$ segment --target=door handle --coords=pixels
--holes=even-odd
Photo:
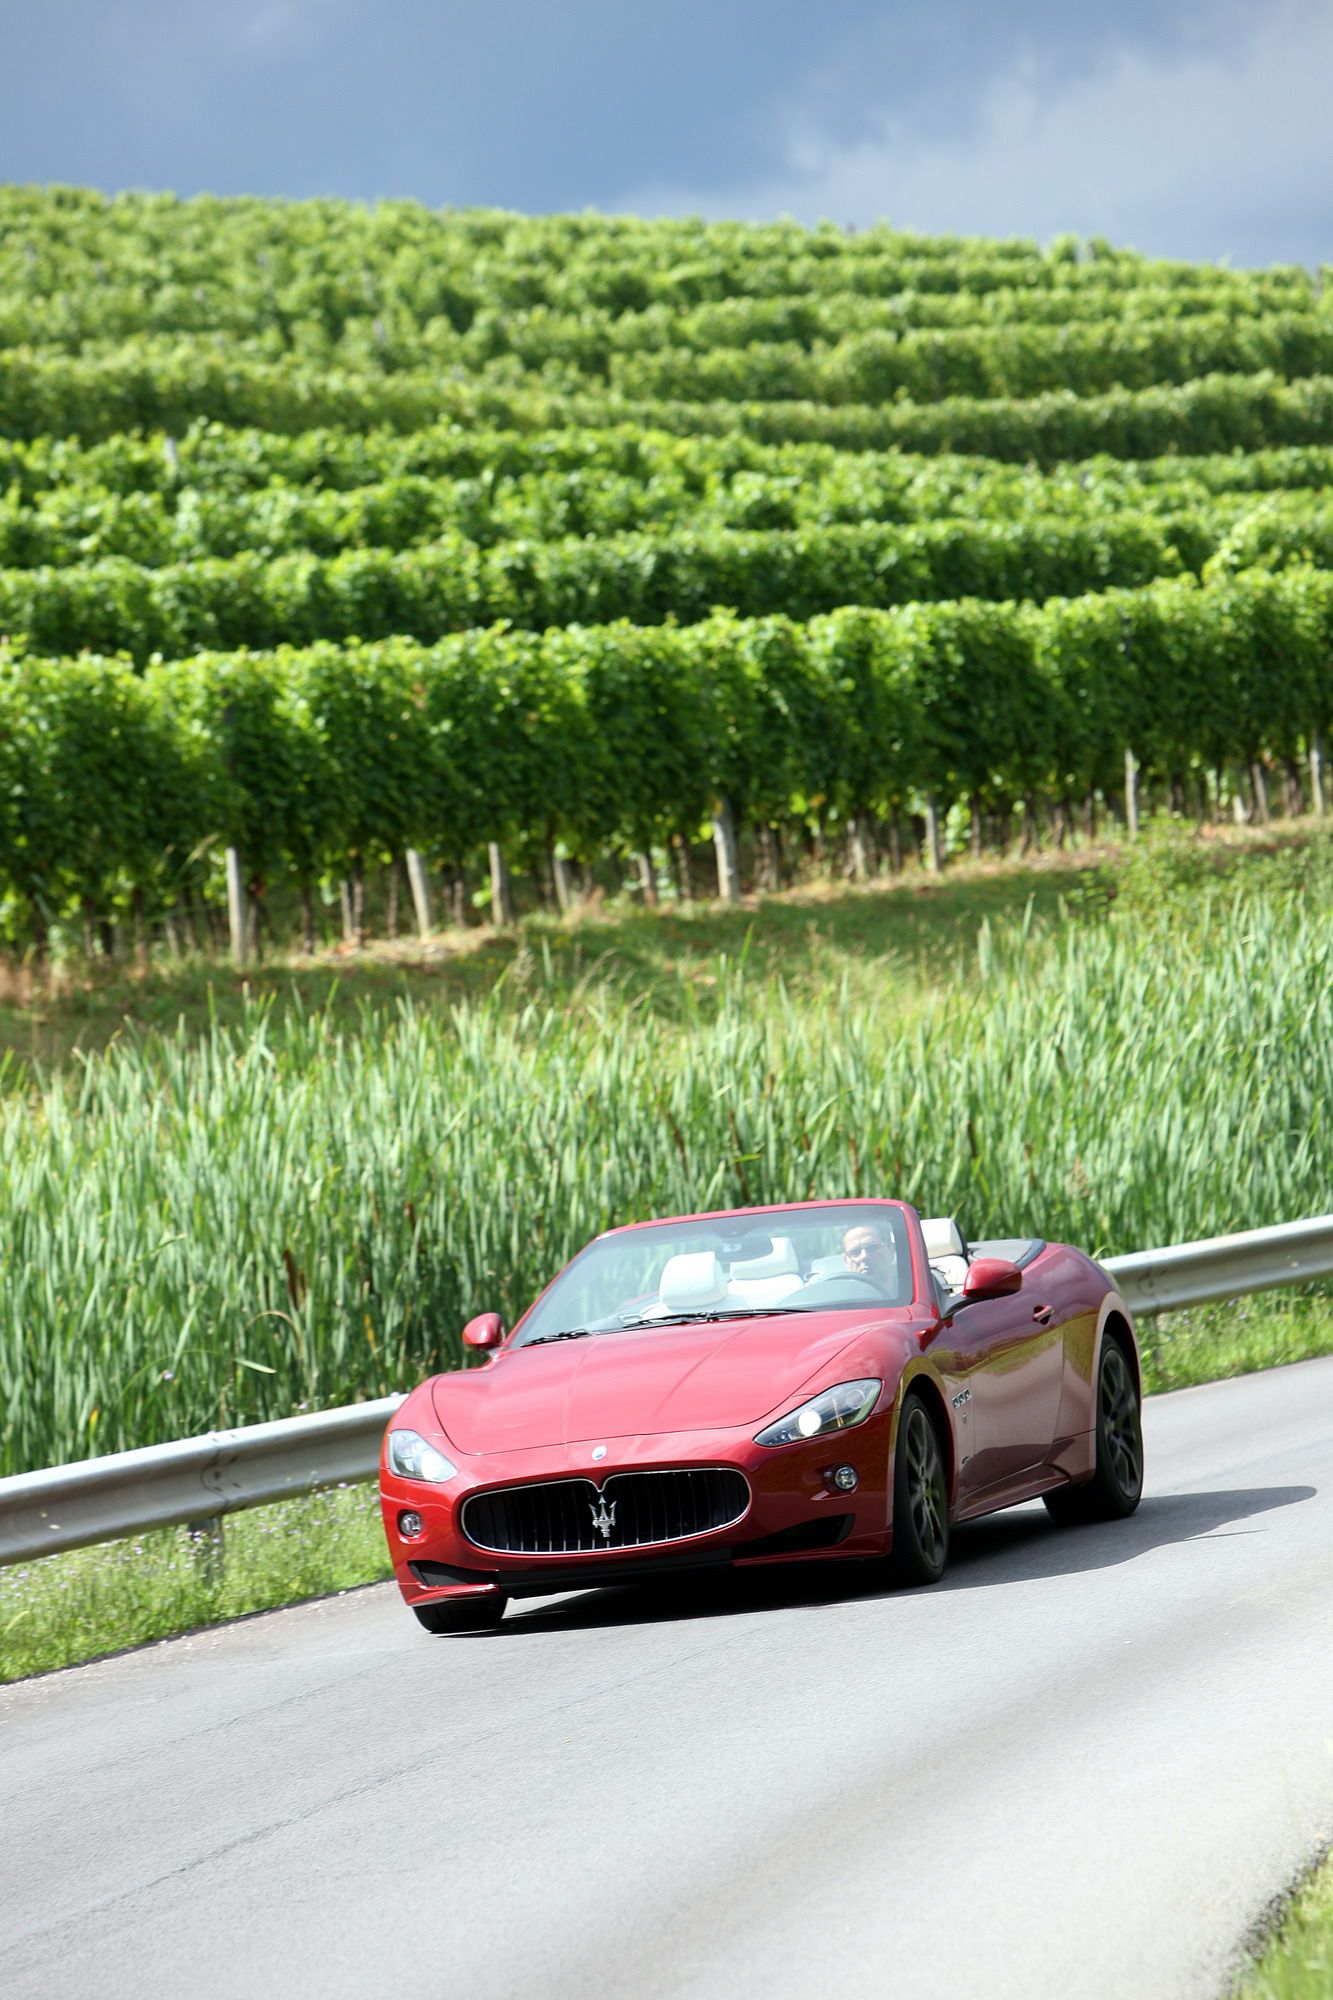
[[[1044,1325],[1049,1323],[1053,1310],[1050,1305],[1035,1305],[1032,1310],[1032,1318]]]

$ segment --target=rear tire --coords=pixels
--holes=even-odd
[[[1042,1496],[1049,1515],[1061,1526],[1128,1518],[1139,1506],[1143,1482],[1143,1452],[1140,1403],[1130,1364],[1118,1340],[1106,1339],[1097,1375],[1096,1468],[1091,1480],[1079,1485],[1060,1488]]]
[[[414,1605],[412,1609],[418,1621],[431,1634],[461,1633],[491,1629],[502,1621],[508,1598],[502,1595],[477,1599],[442,1600],[432,1603]]]
[[[948,1488],[946,1461],[935,1421],[920,1395],[909,1394],[903,1405],[894,1457],[893,1545],[890,1560],[891,1575],[898,1584],[912,1586],[937,1582],[946,1567],[949,1543]]]

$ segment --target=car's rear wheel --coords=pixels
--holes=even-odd
[[[1104,1343],[1098,1372],[1096,1432],[1096,1468],[1091,1480],[1079,1485],[1060,1488],[1043,1496],[1049,1515],[1061,1525],[1128,1518],[1138,1507],[1143,1485],[1143,1453],[1140,1401],[1129,1360],[1119,1342],[1109,1337]]]
[[[910,1585],[933,1583],[941,1577],[947,1561],[949,1544],[948,1483],[945,1457],[935,1421],[920,1395],[908,1394],[901,1413],[894,1463],[893,1547],[890,1562],[895,1581]]]
[[[431,1634],[462,1633],[490,1629],[498,1625],[503,1617],[508,1600],[502,1593],[491,1596],[440,1601],[412,1606],[418,1622]]]

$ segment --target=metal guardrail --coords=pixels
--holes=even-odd
[[[196,1522],[375,1474],[383,1429],[401,1398],[390,1398],[203,1436],[0,1479],[0,1566],[160,1528]],[[1132,1313],[1138,1317],[1333,1275],[1333,1214],[1308,1220],[1101,1260]]]
[[[1317,1279],[1333,1273],[1333,1214],[1155,1250],[1134,1252],[1101,1260],[1133,1315],[1143,1316]]]
[[[224,1514],[374,1475],[385,1425],[402,1398],[394,1397],[99,1457],[74,1464],[0,1478],[0,1565],[137,1534],[160,1527],[209,1521]]]

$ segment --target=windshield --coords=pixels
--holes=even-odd
[[[864,1202],[651,1225],[598,1239],[581,1252],[529,1314],[515,1340],[516,1347],[554,1338],[617,1332],[629,1328],[828,1309],[910,1304],[912,1297],[911,1261],[905,1219],[900,1209]]]

